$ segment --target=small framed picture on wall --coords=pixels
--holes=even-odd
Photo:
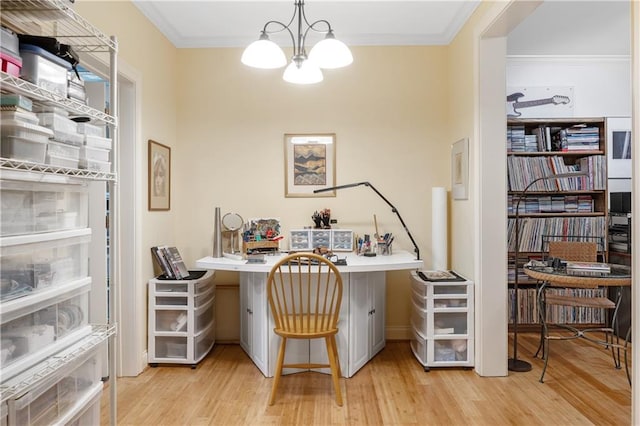
[[[148,144],[148,209],[151,211],[162,211],[170,210],[170,198],[171,158],[171,148],[167,146],[149,139]]]

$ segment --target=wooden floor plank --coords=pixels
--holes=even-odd
[[[549,364],[543,385],[538,382],[544,361],[531,356],[537,348],[538,337],[537,333],[520,333],[519,357],[532,363],[532,371],[524,373],[511,373],[506,377],[480,377],[471,369],[443,368],[425,372],[412,355],[408,342],[387,342],[385,349],[350,379],[340,379],[344,401],[343,407],[337,406],[330,376],[317,373],[301,373],[282,377],[274,407],[267,404],[273,380],[265,378],[238,345],[219,345],[193,370],[186,366],[161,366],[147,369],[137,378],[118,378],[118,425],[127,425],[360,425],[537,425],[542,424],[583,425],[587,424],[610,425],[629,424],[631,420],[631,391],[624,369],[614,369],[610,352],[596,345],[583,341],[564,341],[552,342]],[[106,388],[102,400],[102,425],[109,425],[109,392]]]

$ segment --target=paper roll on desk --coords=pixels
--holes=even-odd
[[[432,187],[432,270],[448,270],[448,256],[447,243],[448,229],[447,206],[447,190],[442,187]]]

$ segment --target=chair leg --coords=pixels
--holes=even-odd
[[[276,370],[274,374],[273,383],[269,403],[269,405],[273,405],[275,401],[275,396],[282,372],[286,345],[287,338],[281,336],[281,342],[277,359]]]
[[[335,357],[337,365],[338,373],[338,377],[341,377],[342,375],[341,369],[340,362],[339,363],[340,358],[338,354],[337,347],[337,342],[334,335],[333,337],[332,335],[332,340]]]
[[[544,340],[542,343],[543,347],[542,354],[544,360],[544,364],[540,379],[539,378],[540,383],[544,383],[543,379],[545,374],[548,363],[550,347],[549,332],[548,327],[544,321],[543,323],[543,336]]]
[[[339,365],[339,361],[336,356],[337,352],[337,347],[334,335],[325,337],[326,342],[327,352],[331,369],[333,382],[336,395],[336,401],[339,406],[342,406],[343,404],[339,380],[340,375],[339,373],[340,369]]]

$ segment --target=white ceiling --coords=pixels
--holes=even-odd
[[[337,38],[349,45],[442,45],[451,41],[480,2],[480,0],[414,0],[410,1],[354,0],[306,0],[305,13],[310,22],[322,19],[329,21]],[[288,23],[294,13],[294,0],[260,0],[256,1],[234,0],[196,0],[132,0],[139,9],[177,48],[227,47],[243,47],[257,39],[265,23],[271,19]],[[283,45],[291,44],[289,36],[282,33],[278,36],[274,35],[271,39]]]

